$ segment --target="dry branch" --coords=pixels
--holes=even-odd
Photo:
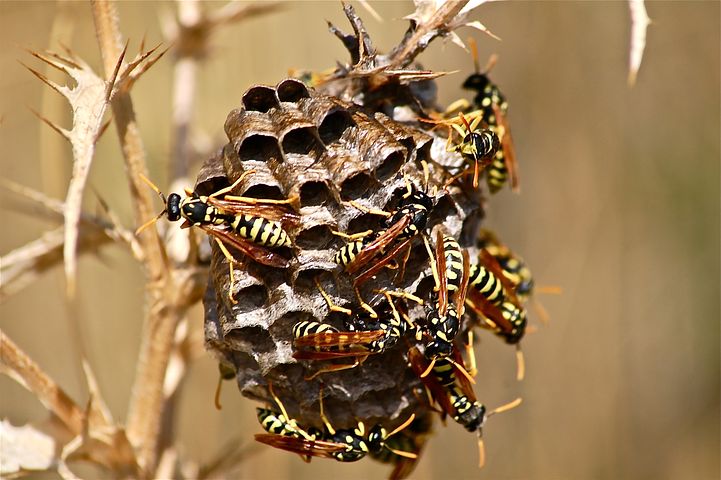
[[[12,378],[35,395],[45,407],[49,411],[53,413],[73,435],[79,435],[83,430],[84,414],[81,408],[19,347],[0,329],[0,364],[4,373]]]

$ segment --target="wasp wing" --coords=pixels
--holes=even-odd
[[[489,320],[493,325],[497,329],[504,333],[511,333],[513,329],[513,325],[503,316],[499,308],[488,300],[484,295],[474,289],[470,289],[466,298],[466,305],[475,313],[483,319]]]
[[[324,347],[328,348],[333,347],[362,346],[383,337],[387,333],[383,330],[375,330],[371,331],[341,332],[325,332],[306,335],[295,339],[294,342],[296,347]]]
[[[289,260],[277,253],[242,238],[229,231],[226,226],[218,225],[198,225],[202,230],[216,238],[225,244],[231,246],[258,263],[276,268],[287,268],[289,265]]]
[[[289,436],[273,434],[255,434],[255,440],[261,443],[283,450],[305,456],[312,456],[326,458],[334,458],[332,454],[345,450],[346,446],[338,443],[319,440],[310,440]]]
[[[348,264],[347,269],[349,273],[353,274],[357,272],[382,251],[386,247],[392,243],[402,231],[405,228],[411,223],[411,217],[407,215],[386,230],[370,243],[364,246],[351,263]]]
[[[414,346],[408,352],[408,356],[411,367],[421,380],[426,387],[430,392],[432,397],[440,406],[443,411],[453,418],[457,413],[450,400],[449,392],[438,380],[436,376],[432,373],[424,377],[420,377],[428,369],[429,363],[425,356]]]
[[[376,262],[375,262],[367,269],[357,276],[354,282],[354,286],[362,285],[363,283],[374,276],[381,270],[397,255],[410,244],[411,240],[410,237],[394,247],[384,255]]]
[[[454,346],[451,354],[455,363],[452,365],[454,370],[455,370],[454,377],[463,394],[467,396],[471,402],[476,402],[476,396],[471,383],[461,354],[459,350]],[[463,372],[459,371],[464,368]]]
[[[470,267],[469,253],[464,249],[462,250],[463,262],[463,274],[460,285],[455,294],[455,307],[459,317],[463,315],[465,308],[465,301],[468,290]]]
[[[511,302],[518,307],[520,307],[519,301],[515,293],[516,289],[516,285],[509,279],[497,260],[486,248],[480,250],[479,255],[479,259],[483,266],[496,276],[501,283],[503,288],[505,297]]]
[[[273,204],[254,203],[246,201],[236,200],[231,196],[222,199],[213,197],[207,197],[207,203],[226,213],[234,215],[248,215],[258,217],[262,217],[269,220],[280,222],[284,228],[294,228],[300,226],[300,217],[290,209],[281,205]]]
[[[443,242],[443,235],[439,229],[436,236],[436,245],[435,260],[437,273],[439,278],[438,293],[438,307],[440,316],[444,318],[448,310],[448,294],[445,255],[445,250]]]
[[[501,139],[501,144],[503,151],[506,167],[508,171],[510,180],[510,184],[514,192],[519,192],[519,185],[518,168],[516,160],[515,150],[511,134],[510,128],[505,115],[497,104],[493,104],[494,113],[498,123],[503,129],[503,135]]]

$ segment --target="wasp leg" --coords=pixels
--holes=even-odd
[[[244,180],[244,178],[255,173],[255,170],[248,170],[243,172],[240,176],[233,184],[229,186],[212,193],[209,197],[217,197],[225,194],[231,191]]]
[[[220,400],[222,385],[223,379],[222,375],[219,375],[218,382],[215,393],[214,398],[214,404],[217,410],[221,410],[222,406]]]
[[[468,334],[468,338],[465,347],[467,354],[470,367],[467,371],[474,378],[477,374],[477,367],[474,346],[474,338],[473,331],[469,329]]]
[[[454,112],[458,111],[467,110],[471,105],[467,99],[463,98],[453,102],[448,106],[444,112],[444,116]]]
[[[329,365],[321,368],[311,375],[303,378],[308,381],[312,380],[322,374],[331,372],[335,372],[354,368],[363,363],[368,356],[369,355],[365,355],[355,359],[354,363],[350,364]]]
[[[407,262],[410,257],[411,251],[411,245],[409,244],[399,266],[399,271],[396,275],[394,279],[394,283],[399,284],[403,279],[405,273],[405,269]]]
[[[438,291],[441,285],[439,273],[436,267],[436,260],[429,242],[427,235],[422,235],[424,244],[426,248],[428,254],[433,277],[435,284],[435,290]]]
[[[375,232],[371,229],[365,231],[353,234],[350,235],[339,231],[334,231],[336,230],[331,231],[332,234],[343,238],[347,240],[351,241],[366,237]]]
[[[228,261],[229,267],[229,274],[230,280],[228,290],[228,296],[232,304],[237,304],[237,302],[233,296],[233,286],[235,282],[234,275],[233,265],[236,261],[232,255],[228,250],[221,240],[215,238],[216,242],[224,255]]]
[[[369,208],[353,200],[349,200],[351,201],[344,202],[356,208],[357,209],[370,214],[382,216],[387,218],[393,215],[388,212],[381,210]]]
[[[330,310],[343,313],[349,315],[353,314],[351,310],[340,306],[334,303],[331,297],[325,291],[322,287],[320,283],[317,279],[314,279],[316,285],[327,304]]]
[[[525,376],[525,358],[521,349],[520,344],[516,344],[517,373],[516,377],[518,381],[522,381]]]
[[[364,301],[357,286],[354,286],[354,290],[357,298],[361,307],[369,313],[370,317],[374,319],[379,317],[378,316],[378,315],[375,311],[369,304]]]
[[[391,308],[393,317],[399,324],[403,321],[407,323],[412,330],[418,328],[411,320],[409,316],[405,314],[401,315],[401,314],[397,309],[391,297],[395,296],[396,297],[409,298],[415,301],[420,301],[422,306],[423,300],[411,294],[407,294],[407,293],[403,291],[395,292],[385,290],[377,292],[382,294],[386,297],[387,301]]]
[[[375,292],[382,294],[388,298],[388,297],[392,296],[398,298],[404,298],[415,302],[420,305],[424,305],[424,300],[415,295],[402,290],[380,290]]]

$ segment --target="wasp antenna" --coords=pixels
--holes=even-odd
[[[415,417],[415,413],[414,413],[410,415],[410,416],[406,421],[386,436],[386,438],[390,437],[398,433],[406,428],[414,421]]]
[[[498,407],[486,415],[488,417],[500,413],[502,413],[515,408],[519,406],[522,402],[522,398],[519,397],[514,400]]]
[[[137,229],[136,229],[135,233],[136,237],[138,235],[147,228],[159,220],[162,216],[166,214],[167,210],[168,209],[165,209],[161,212],[155,217],[141,226]]]
[[[474,66],[474,70],[476,74],[481,74],[478,59],[478,53],[476,41],[473,37],[469,37],[467,41],[470,49]]]
[[[146,184],[158,194],[165,204],[167,201],[165,196],[155,184],[144,175],[140,172],[139,176]]]
[[[489,58],[484,69],[483,74],[488,74],[494,67],[497,62],[498,58],[498,55],[494,53]]]
[[[385,445],[385,448],[394,454],[405,458],[413,459],[417,459],[418,455],[414,453],[400,450],[394,449]]]
[[[517,366],[517,376],[516,374],[517,381],[522,381],[525,377],[525,359],[522,351],[520,348],[520,344],[517,344],[516,354]]]

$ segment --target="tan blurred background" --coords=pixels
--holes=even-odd
[[[485,430],[488,460],[485,470],[478,472],[475,439],[456,424],[439,428],[412,478],[587,479],[719,479],[719,261],[720,11],[718,2],[652,2],[647,7],[653,22],[637,85],[629,90],[626,83],[630,20],[626,2],[499,2],[480,7],[474,15],[504,40],[500,43],[476,33],[482,62],[493,52],[501,56],[492,76],[507,96],[521,172],[522,195],[504,191],[490,199],[487,224],[528,261],[540,285],[562,285],[562,296],[540,296],[553,320],[523,341],[529,370],[523,384],[513,381],[513,350],[486,334],[477,353],[481,370],[476,389],[480,400],[493,407],[521,395],[525,402],[518,410],[492,418]],[[142,276],[134,261],[117,247],[108,247],[100,261],[87,257],[79,261],[82,339],[73,334],[63,299],[64,282],[60,268],[0,305],[0,326],[82,404],[86,398],[78,363],[78,342],[84,345],[114,415],[124,419],[137,352],[143,306]],[[22,48],[57,49],[64,42],[96,68],[101,68],[89,5],[84,2],[1,2],[0,7],[0,168],[4,177],[63,199],[71,166],[70,148],[30,113],[28,105],[67,126],[71,118],[61,99],[29,74],[16,60],[39,66]],[[326,18],[349,32],[339,4],[332,2],[297,2],[276,13],[221,30],[199,76],[195,131],[213,145],[224,141],[223,122],[249,84],[278,82],[290,66],[322,70],[348,58],[338,41],[326,31]],[[178,432],[185,453],[206,461],[232,438],[251,445],[253,433],[261,432],[254,415],[254,404],[226,384],[220,413],[211,404],[217,365],[207,356],[192,367],[181,398]],[[171,60],[166,56],[138,83],[133,96],[154,179],[166,188],[170,146]],[[261,447],[244,461],[239,478],[381,478],[387,468],[366,460],[349,466],[319,459],[306,466],[295,456]],[[90,181],[126,223],[131,221],[130,205],[116,133],[112,127],[100,141]],[[428,69],[462,71],[439,81],[440,100],[445,104],[463,95],[459,85],[472,68],[467,52],[439,41],[419,58]],[[121,2],[121,27],[134,49],[144,34],[151,45],[163,40],[157,14],[173,4]],[[413,10],[410,2],[370,2],[386,20],[381,25],[356,4],[378,49],[386,50],[398,42],[407,24],[399,19]],[[55,225],[23,214],[3,195],[1,254],[17,248]],[[35,398],[5,377],[0,378],[0,414],[17,424],[42,418],[45,412]],[[195,310],[194,328],[202,328],[202,311]],[[88,193],[86,207],[94,211],[98,202]]]

